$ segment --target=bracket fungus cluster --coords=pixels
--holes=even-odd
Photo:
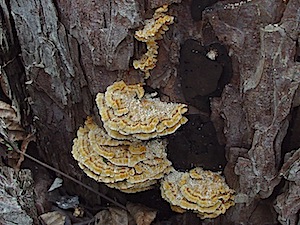
[[[167,158],[166,148],[167,142],[159,137],[175,132],[178,127],[187,122],[187,118],[182,115],[187,111],[187,106],[183,104],[162,102],[152,94],[146,94],[141,84],[127,85],[121,80],[108,87],[105,93],[98,93],[96,99],[97,104],[104,128],[98,126],[91,117],[87,118],[84,126],[79,128],[73,143],[72,153],[79,165],[87,175],[97,181],[105,183],[109,187],[118,189],[126,193],[134,193],[150,189],[161,179],[161,193],[163,198],[170,203],[173,210],[182,213],[188,210],[194,211],[201,219],[214,218],[224,213],[230,206],[234,205],[234,190],[230,189],[223,178],[217,173],[206,171],[199,167],[184,173],[176,171],[171,165],[172,164]]]
[[[187,173],[177,171],[171,166],[172,164],[167,158],[166,148],[167,142],[159,137],[173,133],[183,124],[187,123],[187,118],[183,114],[188,111],[186,104],[163,102],[153,94],[146,94],[142,84],[127,85],[123,80],[108,86],[106,92],[97,94],[96,101],[104,128],[98,126],[91,117],[87,118],[84,126],[78,129],[77,136],[73,142],[72,153],[78,164],[89,177],[104,183],[109,187],[118,189],[126,193],[134,193],[150,189],[161,179],[161,196],[170,203],[173,210],[180,213],[190,210],[196,212],[201,219],[214,218],[224,213],[230,206],[234,205],[234,191],[228,187],[223,177],[210,171],[205,171],[201,168],[196,168]],[[154,46],[157,46],[156,42],[167,29],[167,25],[173,22],[173,18],[163,14],[167,11],[167,5],[156,10],[153,20],[149,20],[146,24],[145,29],[137,32],[136,36],[148,44],[152,42]],[[153,27],[153,32],[147,33],[149,29]],[[146,52],[145,57],[149,57]]]
[[[174,171],[165,176],[161,183],[161,191],[162,197],[172,205],[172,209],[177,212],[182,213],[187,210],[191,210],[198,214],[201,219],[211,218],[215,218],[221,214],[224,214],[228,208],[234,205],[234,190],[230,189],[223,177],[218,174],[211,171],[206,171],[199,167],[198,167],[186,172],[182,172]]]
[[[158,137],[175,132],[175,130],[188,120],[182,114],[187,111],[187,106],[183,104],[161,102],[158,98],[145,94],[144,90],[141,84],[133,85],[126,85],[123,81],[119,81],[108,87],[105,93],[98,93],[96,99],[104,129],[98,126],[91,117],[87,118],[84,127],[80,127],[77,132],[77,138],[74,139],[72,151],[73,157],[77,160],[79,165],[89,177],[104,183],[109,187],[116,188],[124,192],[133,193],[150,189],[158,180],[162,178],[172,170],[171,163],[167,158],[166,149],[167,141],[160,139],[149,139]]]
[[[123,81],[119,81],[108,87],[106,93],[97,93],[96,101],[103,124],[103,125],[109,136],[110,136],[116,139],[125,140],[147,140],[173,133],[183,124],[187,123],[187,118],[182,115],[187,111],[187,107],[185,104],[175,103],[168,103],[160,101],[159,99],[150,94],[145,94],[141,84],[131,85],[126,85]]]
[[[77,136],[74,140],[72,151],[73,157],[77,160],[79,165],[88,176],[100,182],[105,183],[108,187],[116,188],[124,192],[133,193],[150,189],[161,178],[172,170],[171,163],[166,157],[166,142],[159,139],[157,139],[145,142],[134,142],[115,140],[108,136],[103,129],[96,124],[91,117],[88,117],[84,126],[78,129]]]
[[[164,5],[156,10],[153,16],[153,18],[146,20],[144,28],[135,32],[135,37],[138,41],[145,42],[147,47],[147,52],[138,60],[134,60],[133,65],[135,69],[139,69],[145,73],[145,78],[148,78],[150,75],[150,71],[156,66],[158,50],[159,47],[157,41],[158,40],[162,39],[162,35],[168,30],[169,30],[168,26],[174,23],[174,17],[169,15],[164,14],[168,11],[168,5]]]

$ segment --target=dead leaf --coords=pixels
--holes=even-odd
[[[81,207],[77,207],[74,209],[73,216],[78,217],[83,217],[83,216],[85,212],[83,208]]]
[[[45,224],[46,225],[64,225],[66,220],[66,216],[57,211],[52,211],[54,212],[50,212],[40,215],[40,217]]]
[[[18,112],[10,105],[2,101],[0,101],[0,143],[5,144],[9,144],[16,141],[22,141],[21,147],[21,151],[24,153],[26,152],[28,144],[32,141],[35,141],[35,135],[33,134],[28,134],[21,125],[21,117],[20,117]],[[24,155],[22,154],[18,155],[17,158],[13,157],[15,153],[11,153],[10,155],[10,159],[16,159],[17,163],[13,160],[11,165],[14,169],[19,170],[22,162],[24,161]],[[9,141],[11,143],[6,143],[1,137],[2,136],[6,137]],[[11,147],[8,145],[8,149]]]
[[[150,225],[156,217],[156,215],[157,211],[153,209],[147,207],[141,204],[132,203],[128,202],[130,203],[127,203],[126,207],[131,215],[132,215],[137,225]]]
[[[135,225],[135,223],[133,219],[130,214],[126,211],[122,209],[114,207],[110,207],[106,210],[103,210],[99,212],[95,215],[95,221],[94,225],[104,225],[102,224],[109,225]]]
[[[56,177],[54,181],[48,190],[48,192],[50,192],[62,186],[63,180],[62,179],[57,177],[57,179]]]
[[[94,225],[99,225],[104,224],[109,225],[113,225],[112,219],[109,210],[103,210],[99,212],[95,215],[95,220]]]
[[[0,101],[0,116],[1,124],[2,128],[6,131],[8,136],[11,141],[18,141],[23,140],[25,139],[27,135],[21,124],[20,118],[18,117],[17,113],[12,107],[12,106],[2,101]],[[0,137],[0,142],[3,143],[3,141]],[[0,133],[3,135],[6,135],[4,134]]]

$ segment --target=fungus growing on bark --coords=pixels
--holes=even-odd
[[[168,10],[168,5],[164,5],[156,10],[152,18],[145,21],[145,25],[144,28],[135,32],[135,37],[138,41],[145,42],[147,47],[147,52],[138,60],[134,60],[133,65],[135,69],[139,69],[145,73],[145,78],[148,78],[150,75],[150,71],[156,66],[158,50],[159,47],[157,41],[158,40],[162,39],[162,35],[168,30],[169,30],[168,26],[174,22],[174,17],[165,14]]]
[[[119,81],[108,87],[106,93],[97,93],[96,101],[105,129],[112,138],[123,140],[148,140],[152,138],[158,137],[173,133],[183,124],[187,122],[187,118],[182,115],[187,111],[187,107],[185,104],[175,103],[168,103],[160,101],[159,98],[154,98],[154,96],[150,94],[145,94],[141,84],[131,85],[126,85],[123,81]]]
[[[88,176],[100,182],[104,182],[107,186],[119,189],[124,192],[132,193],[149,189],[160,179],[171,170],[171,163],[166,157],[167,155],[165,151],[166,145],[165,141],[158,139],[146,142],[134,142],[115,140],[111,138],[95,123],[91,117],[88,117],[85,123],[85,126],[78,129],[77,136],[74,140],[72,150],[73,157],[77,160],[79,165]]]
[[[185,210],[191,210],[198,214],[201,219],[211,218],[215,218],[221,214],[224,214],[228,208],[234,205],[234,190],[230,189],[226,183],[224,178],[217,173],[206,171],[199,167],[186,172],[181,172],[175,171],[165,176],[161,183],[161,193],[163,198],[171,204],[171,208],[175,211],[181,213],[185,212]]]

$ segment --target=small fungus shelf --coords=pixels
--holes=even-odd
[[[165,14],[168,10],[168,5],[164,5],[156,10],[152,18],[145,21],[145,25],[144,28],[135,32],[135,37],[138,41],[145,42],[147,47],[147,52],[138,60],[134,60],[133,65],[135,69],[139,69],[145,73],[145,78],[149,78],[150,74],[149,70],[151,70],[156,66],[158,51],[159,47],[157,41],[163,38],[163,34],[170,28],[168,26],[174,23],[174,17]]]
[[[198,167],[186,172],[182,172],[174,171],[164,177],[164,178],[161,182],[161,193],[163,198],[171,204],[171,208],[175,211],[181,213],[185,212],[187,210],[191,210],[198,214],[201,219],[211,218],[215,218],[224,213],[230,207],[234,205],[234,190],[230,189],[226,183],[224,178],[217,173],[210,171],[206,171],[199,167]]]

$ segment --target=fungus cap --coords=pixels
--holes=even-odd
[[[80,127],[77,132],[77,138],[75,138],[73,142],[72,153],[73,157],[77,160],[80,167],[88,176],[100,182],[103,182],[110,187],[118,188],[120,191],[131,193],[146,190],[152,188],[155,183],[171,170],[171,162],[165,157],[167,156],[165,150],[167,144],[166,141],[160,139],[144,142],[139,141],[135,142],[124,141],[109,139],[107,133],[95,123],[91,117],[88,117],[84,127]]]
[[[174,23],[174,17],[169,15],[164,14],[168,11],[168,5],[163,5],[163,6],[155,10],[155,12],[153,16],[153,18],[145,20],[145,25],[142,29],[135,32],[135,38],[138,40],[143,42],[154,41],[161,39],[161,36],[168,30],[168,26]]]
[[[108,87],[106,93],[97,93],[96,101],[104,126],[108,135],[116,139],[125,140],[148,140],[152,138],[163,136],[174,132],[183,124],[187,122],[187,118],[182,115],[187,111],[187,107],[185,104],[175,103],[169,103],[163,102],[151,95],[145,95],[144,90],[141,84],[131,85],[126,85],[123,81],[119,81]]]
[[[183,212],[186,210],[191,210],[197,213],[199,217],[203,219],[208,218],[214,218],[225,213],[226,210],[234,204],[234,190],[230,189],[225,180],[220,174],[210,171],[206,171],[199,167],[187,172],[181,172],[175,171],[165,176],[161,183],[161,189],[162,197],[171,204],[172,208],[177,212]]]

